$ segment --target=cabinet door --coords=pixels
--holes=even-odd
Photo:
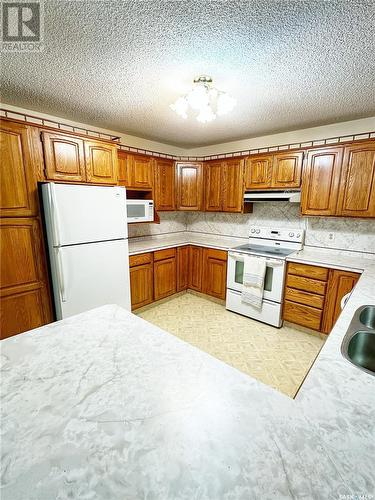
[[[273,157],[270,155],[266,156],[254,156],[247,158],[246,162],[245,179],[245,189],[266,189],[271,187],[272,177],[272,167]]]
[[[47,132],[42,132],[42,137],[44,150],[46,178],[50,180],[73,181],[82,182],[86,181],[85,166],[84,143],[82,139],[71,136]]]
[[[153,158],[146,156],[135,155],[132,157],[131,174],[131,187],[148,189],[152,189],[153,185]]]
[[[177,291],[181,291],[188,288],[189,280],[189,249],[188,245],[183,247],[178,247],[177,250]]]
[[[223,211],[228,212],[242,212],[244,192],[244,182],[243,178],[244,172],[244,160],[229,160],[224,163],[223,168]]]
[[[45,324],[52,320],[50,301],[47,284],[48,279],[45,264],[45,257],[42,242],[39,221],[35,218],[2,218],[0,222],[0,230],[1,234],[0,242],[1,284],[1,337],[5,338]]]
[[[301,213],[304,215],[322,215],[331,216],[336,214],[336,209],[338,197],[339,183],[342,162],[343,148],[326,148],[322,149],[312,150],[308,152],[304,169],[303,174],[301,196]]]
[[[323,325],[323,331],[326,333],[330,333],[341,312],[341,299],[354,288],[360,276],[358,273],[336,270],[331,270],[329,277],[326,295],[326,300],[324,308]]]
[[[296,188],[300,187],[303,158],[303,152],[296,152],[292,153],[279,153],[274,156],[272,170],[272,188]]]
[[[98,184],[116,184],[117,182],[118,171],[117,158],[117,147],[97,141],[85,141],[85,149],[86,171],[87,182]]]
[[[202,209],[203,193],[203,165],[200,163],[177,163],[177,182],[178,186],[177,197],[177,210],[198,211]]]
[[[223,186],[222,181],[222,176],[223,172],[222,168],[222,164],[221,160],[216,162],[208,162],[205,166],[205,211],[222,211],[223,199],[223,195],[222,190]]]
[[[375,141],[371,142],[365,143],[345,147],[339,193],[337,215],[360,217],[375,217]]]
[[[158,300],[173,294],[176,293],[176,257],[172,257],[167,259],[154,262],[154,296],[155,300]]]
[[[156,209],[158,211],[172,211],[176,209],[175,196],[175,165],[173,161],[163,160],[157,160],[155,166],[155,172],[154,193]]]
[[[5,121],[1,121],[0,130],[0,148],[1,168],[0,175],[1,179],[0,186],[1,216],[28,216],[37,214],[37,204],[36,181],[33,169],[33,156],[32,151],[33,145],[31,140],[29,128],[24,125]]]
[[[227,252],[213,249],[205,248],[203,251],[203,292],[220,299],[225,299],[226,293],[227,260]]]
[[[119,150],[118,153],[118,184],[126,187],[130,186],[130,180],[131,176],[130,174],[131,166],[131,162],[129,159],[129,155],[123,151]]]
[[[130,276],[131,298],[132,310],[133,310],[148,304],[153,301],[153,263],[148,263],[146,264],[140,265],[130,268]]]
[[[189,282],[188,287],[194,290],[198,291],[202,291],[202,282],[203,260],[203,248],[195,246],[189,246]]]

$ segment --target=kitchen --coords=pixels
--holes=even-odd
[[[217,70],[229,92],[222,92],[214,61],[199,70],[193,61],[182,85],[166,85],[157,104],[148,86],[123,74],[131,95],[124,95],[115,80],[110,83],[114,95],[104,96],[94,75],[95,99],[81,89],[82,69],[89,70],[81,40],[64,41],[82,63],[69,87],[59,86],[65,105],[52,98],[55,81],[45,69],[53,68],[64,81],[57,50],[59,37],[50,29],[45,32],[45,53],[1,54],[10,62],[10,72],[2,77],[1,136],[1,216],[2,498],[235,498],[372,498],[374,489],[375,335],[375,120],[373,76],[365,70],[374,53],[365,54],[373,32],[365,29],[375,11],[367,1],[345,6],[362,21],[356,40],[363,50],[360,57],[353,46],[350,16],[333,4],[317,3],[330,13],[325,21],[332,31],[340,19],[349,33],[343,49],[363,62],[362,77],[369,75],[367,98],[363,92],[364,112],[352,88],[339,89],[356,109],[341,108],[327,88],[326,109],[302,92],[311,113],[310,121],[276,118],[274,127],[253,118],[243,88]],[[160,13],[173,17],[173,36],[178,35],[187,1],[176,5],[146,2],[124,8],[124,2],[112,3],[118,17],[136,29],[138,23],[160,28]],[[286,2],[279,13],[270,1],[263,5],[247,2],[245,12],[260,32],[264,27],[254,13],[268,10],[269,36],[279,17],[309,19],[308,34],[322,33],[322,13],[304,3]],[[101,20],[93,17],[96,7],[84,1],[68,9],[65,3],[53,2],[45,8],[45,25],[58,15],[67,30],[78,9],[82,22],[98,37]],[[217,26],[233,27],[227,8],[233,7],[237,24],[243,13],[233,2],[220,6],[223,17],[217,17],[210,2],[198,8]],[[320,37],[308,49],[310,63],[322,68],[318,52]],[[117,24],[112,35],[123,43],[131,42]],[[201,109],[197,126],[197,102],[207,98],[213,107]],[[123,98],[129,123],[116,119]],[[337,66],[329,75],[338,89],[342,82]],[[154,86],[166,84],[159,74],[148,76]],[[170,43],[154,33],[161,48],[172,50]],[[76,90],[87,107],[75,104],[71,88]],[[298,35],[287,35],[298,55]],[[96,61],[108,69],[108,60],[99,52]],[[138,105],[137,91],[145,101],[143,116]],[[195,9],[188,30],[199,25]],[[139,30],[139,43],[149,39],[147,31]],[[20,67],[26,67],[31,81],[26,83]],[[51,91],[47,97],[41,91],[41,81]],[[144,64],[157,69],[144,53]],[[107,108],[104,114],[98,107],[100,99]],[[320,119],[313,118],[315,107],[319,107]],[[127,67],[135,67],[125,53]],[[311,85],[321,84],[311,76]],[[238,51],[228,42],[227,50]]]

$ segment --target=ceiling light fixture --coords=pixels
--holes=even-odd
[[[231,111],[236,104],[236,100],[224,92],[217,89],[213,85],[211,77],[202,75],[194,79],[193,83],[193,87],[189,93],[179,98],[169,107],[185,120],[188,116],[188,111],[189,107],[198,113],[196,118],[199,122],[206,123],[213,121],[218,116],[224,115]]]

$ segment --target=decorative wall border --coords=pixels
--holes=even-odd
[[[110,140],[118,144],[120,150],[133,153],[148,155],[157,158],[169,159],[177,161],[203,161],[219,159],[233,158],[258,154],[280,152],[313,147],[326,146],[369,139],[375,139],[375,131],[358,134],[340,136],[317,140],[266,147],[242,150],[215,155],[197,156],[178,156],[150,150],[128,146],[120,142],[120,137],[106,133],[69,125],[65,123],[34,116],[1,108],[0,111],[0,117],[22,121],[31,125],[37,125],[51,128],[55,128],[61,131],[75,132],[92,137]]]

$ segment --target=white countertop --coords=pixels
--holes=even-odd
[[[375,304],[375,262],[364,259],[362,276],[297,396],[295,401],[116,306],[106,306],[2,341],[2,404],[3,500],[43,500],[76,498],[133,500],[145,498],[163,500],[220,499],[307,499],[374,498],[375,484],[375,377],[358,369],[343,358],[340,351],[341,342],[355,310],[363,304]],[[295,257],[318,263],[319,256],[305,250]]]

